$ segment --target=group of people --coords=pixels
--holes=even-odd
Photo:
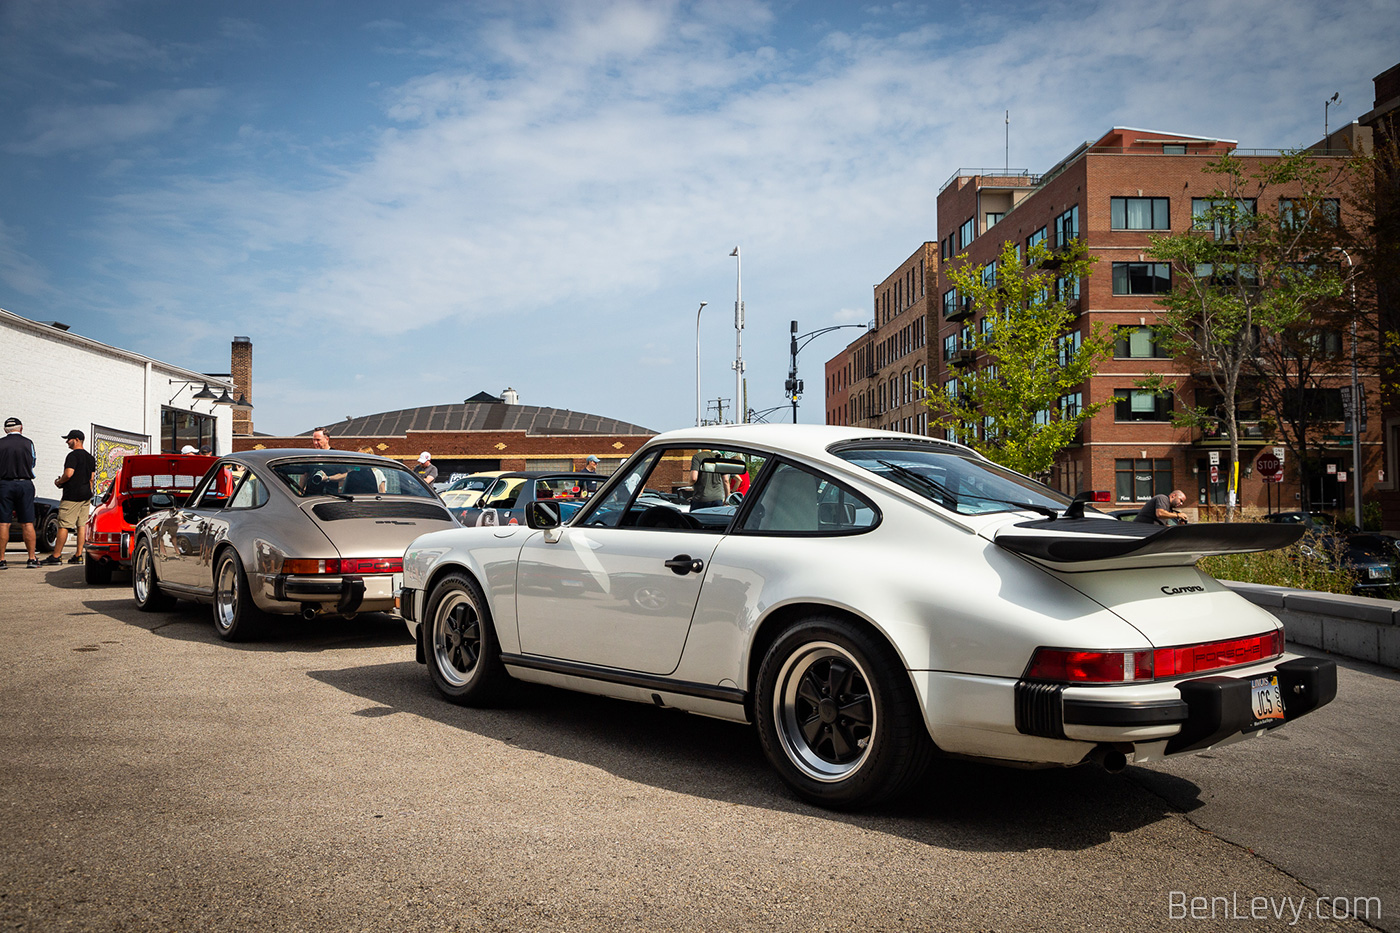
[[[59,529],[53,553],[42,561],[37,558],[35,522],[35,468],[37,464],[37,449],[32,440],[24,436],[21,418],[11,417],[4,421],[4,434],[0,441],[0,570],[9,568],[3,554],[10,540],[11,523],[20,523],[29,568],[64,563],[61,556],[70,532],[74,533],[76,546],[68,564],[82,563],[85,544],[85,528],[93,495],[92,480],[98,468],[95,459],[84,449],[85,433],[75,428],[62,438],[69,449],[62,473],[53,483],[62,490],[59,512]]]

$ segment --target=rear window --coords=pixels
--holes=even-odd
[[[418,477],[398,464],[386,460],[382,463],[359,460],[344,460],[329,458],[276,463],[270,469],[297,497],[330,496],[363,496],[386,495],[435,498],[434,493],[423,484]]]
[[[932,447],[884,445],[847,447],[832,450],[833,454],[908,489],[952,511],[966,516],[1026,509],[1054,509],[1057,513],[1068,506],[1070,498],[1037,481],[988,461],[960,452]]]

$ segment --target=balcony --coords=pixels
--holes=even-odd
[[[1064,256],[1068,251],[1072,242],[1079,239],[1080,233],[1076,228],[1062,231],[1053,231],[1049,232],[1043,242],[1051,254],[1041,262],[1040,267],[1046,269],[1057,269],[1064,264]]]
[[[973,300],[969,297],[961,297],[950,306],[945,303],[944,308],[944,319],[948,321],[961,321],[971,317],[974,312]]]
[[[1238,422],[1240,447],[1261,447],[1270,445],[1272,441],[1271,434],[1265,422],[1259,421],[1243,421]],[[1195,429],[1193,442],[1195,446],[1205,448],[1229,448],[1229,437],[1223,425],[1211,425],[1206,427]]]
[[[954,351],[949,358],[949,365],[953,367],[965,367],[971,365],[975,360],[977,355],[975,350],[963,348]]]

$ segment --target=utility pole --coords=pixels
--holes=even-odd
[[[736,344],[736,357],[733,365],[736,375],[736,406],[745,399],[743,374],[745,369],[742,354],[742,334],[744,326],[744,307],[742,297],[742,264],[740,247],[736,246],[729,256],[736,258],[736,291],[735,314]],[[739,423],[746,420],[745,407],[740,405]]]
[[[714,424],[724,424],[723,415],[725,407],[725,400],[721,398],[714,399],[712,405],[707,407],[707,409],[712,408],[718,413]]]

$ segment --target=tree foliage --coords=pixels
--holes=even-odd
[[[1173,288],[1160,300],[1156,327],[1160,342],[1210,390],[1211,403],[1186,406],[1174,415],[1175,423],[1221,431],[1229,440],[1231,463],[1239,463],[1240,411],[1266,405],[1275,424],[1291,413],[1287,440],[1302,463],[1310,427],[1316,424],[1302,400],[1331,365],[1326,336],[1343,290],[1343,273],[1338,271],[1336,202],[1328,199],[1338,180],[1337,165],[1300,151],[1249,163],[1228,152],[1204,169],[1220,181],[1199,207],[1193,204],[1192,226],[1183,233],[1150,236],[1149,256],[1171,265]],[[1161,387],[1160,376],[1142,381],[1144,386]],[[1306,366],[1297,366],[1299,352],[1308,359]],[[1278,198],[1288,191],[1286,205]]]
[[[1078,280],[1090,274],[1094,260],[1077,240],[1063,251],[1053,252],[1042,242],[1030,247],[1023,263],[1017,244],[1007,241],[989,271],[961,256],[946,271],[961,300],[970,300],[977,325],[965,326],[958,347],[974,358],[976,365],[968,365],[948,387],[919,386],[935,421],[993,461],[1026,474],[1042,474],[1052,468],[1056,454],[1072,442],[1081,424],[1111,402],[1070,406],[1065,397],[1096,372],[1099,362],[1112,354],[1112,336],[1101,327],[1084,336],[1074,326],[1077,314],[1065,296],[1077,292]]]

